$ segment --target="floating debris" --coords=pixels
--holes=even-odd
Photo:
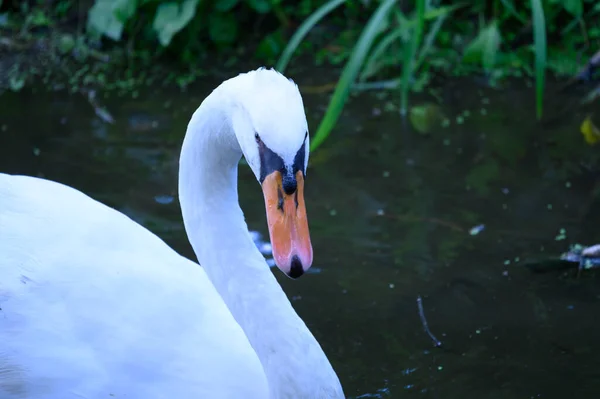
[[[570,269],[578,269],[578,271],[600,268],[600,244],[587,247],[580,244],[575,244],[570,247],[569,251],[563,253],[558,257],[550,257],[535,261],[529,261],[525,263],[525,266],[534,272],[540,273]]]
[[[476,235],[477,235],[485,229],[485,225],[484,224],[480,224],[480,225],[475,226],[470,229],[469,234],[473,236]]]
[[[582,251],[581,252],[582,256],[593,257],[600,257],[600,244],[598,244],[582,249]]]
[[[586,143],[590,145],[595,145],[600,139],[600,129],[594,125],[589,114],[582,123],[580,129]]]
[[[566,238],[566,230],[563,228],[562,227],[559,231],[559,233],[555,238],[556,242],[557,241],[565,240]]]
[[[419,316],[424,330],[431,339],[433,342],[434,346],[438,348],[442,346],[442,342],[437,339],[432,333],[429,328],[427,321],[425,317],[424,311],[422,303],[422,299],[420,295],[418,296],[417,297],[417,304]]]
[[[409,113],[409,119],[413,128],[418,132],[422,134],[427,134],[433,131],[443,122],[444,118],[441,108],[437,104],[429,103],[417,105],[410,108]]]

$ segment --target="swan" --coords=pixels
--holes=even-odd
[[[152,233],[122,214],[65,185],[34,177],[0,174],[0,399],[140,398],[161,399],[344,398],[339,379],[318,342],[295,311],[250,236],[237,197],[237,167],[242,154],[262,187],[273,254],[277,265],[288,277],[299,278],[311,265],[313,256],[303,194],[309,151],[308,129],[302,98],[297,85],[275,70],[261,68],[226,80],[208,95],[190,119],[181,150],[179,165],[179,197],[185,229],[200,265],[180,256]]]

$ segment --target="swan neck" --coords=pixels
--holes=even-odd
[[[239,205],[237,188],[238,166],[242,152],[233,128],[232,117],[235,107],[235,92],[229,93],[216,89],[202,104],[194,114],[188,126],[180,157],[179,186],[179,198],[186,231],[199,262],[237,322],[241,327],[260,360],[269,382],[272,398],[305,397],[342,398],[343,394],[336,375],[318,343],[294,310],[263,257],[252,240]]]
[[[180,159],[179,186],[179,197],[186,231],[199,262],[231,310],[233,296],[241,294],[230,287],[235,281],[249,278],[248,274],[255,274],[261,271],[271,274],[265,261],[252,240],[239,205],[237,188],[238,166],[242,153],[231,124],[229,108],[230,101],[224,101],[221,93],[215,91],[208,97],[194,114],[189,124],[182,148]]]

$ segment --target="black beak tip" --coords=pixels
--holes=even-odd
[[[300,277],[304,274],[304,270],[302,266],[302,264],[298,256],[294,255],[292,259],[290,270],[288,274],[289,278],[296,279]]]

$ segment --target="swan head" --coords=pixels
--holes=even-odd
[[[274,259],[279,269],[292,278],[298,278],[311,266],[313,257],[304,198],[304,185],[309,154],[308,126],[301,95],[296,84],[274,70],[259,69],[235,77],[236,104],[231,119],[233,130],[246,160],[262,187],[265,203],[268,227]]]

